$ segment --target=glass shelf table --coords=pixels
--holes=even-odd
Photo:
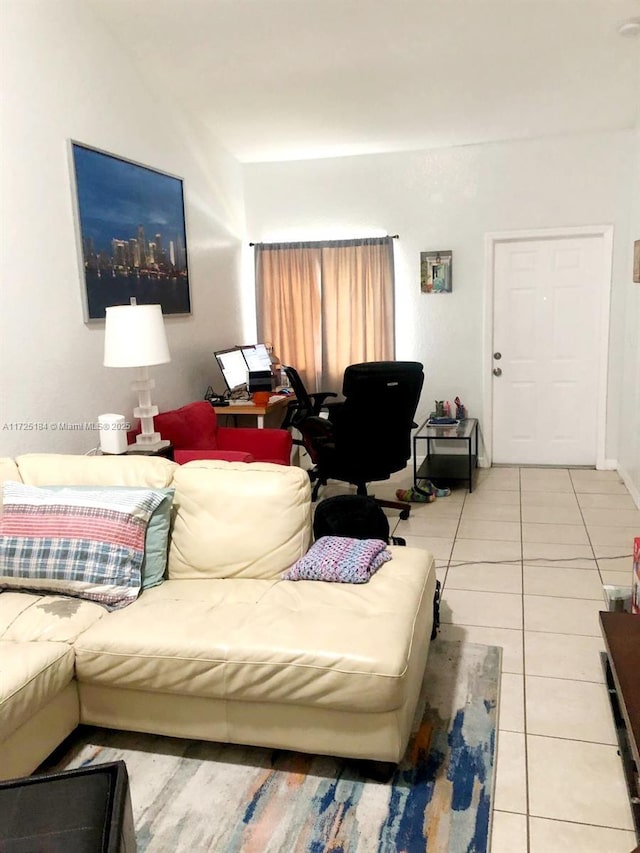
[[[472,492],[478,463],[478,420],[474,418],[466,418],[453,425],[430,426],[427,419],[418,428],[413,437],[413,454],[414,486],[419,486],[419,480],[429,479],[437,486],[445,486],[452,482],[468,482],[469,492]],[[448,441],[466,442],[466,453],[447,453],[433,443]],[[423,461],[418,468],[418,452],[419,442],[426,442],[426,453]]]

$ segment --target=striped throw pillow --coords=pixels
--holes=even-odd
[[[97,487],[93,490],[68,488],[61,492],[8,481],[3,484],[3,511],[0,517],[0,588],[23,589],[36,592],[53,592],[92,600],[112,608],[123,607],[136,599],[141,587],[141,569],[144,553],[146,532],[150,517],[165,496],[162,491],[133,489],[110,490]]]

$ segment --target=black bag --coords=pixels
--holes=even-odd
[[[388,542],[390,533],[389,522],[383,510],[372,497],[355,495],[339,495],[320,501],[315,508],[313,527],[314,539],[329,535],[355,538],[360,539],[378,539]]]
[[[313,527],[315,541],[323,536],[340,536],[361,539],[379,539],[397,545],[406,545],[406,541],[399,537],[390,537],[390,529],[388,520],[383,510],[372,497],[355,495],[338,495],[321,501],[315,508]],[[441,584],[437,580],[433,604],[433,623],[431,639],[435,638],[440,623],[439,610]]]

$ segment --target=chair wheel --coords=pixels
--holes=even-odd
[[[401,520],[406,520],[409,518],[410,514],[410,509],[406,509],[401,511],[399,516]]]

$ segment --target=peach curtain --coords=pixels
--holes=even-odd
[[[392,237],[355,240],[302,243],[260,244],[256,246],[256,286],[259,338],[273,344],[274,351],[284,363],[296,367],[310,391],[320,388],[340,391],[344,369],[350,364],[366,361],[395,359],[394,276]]]

